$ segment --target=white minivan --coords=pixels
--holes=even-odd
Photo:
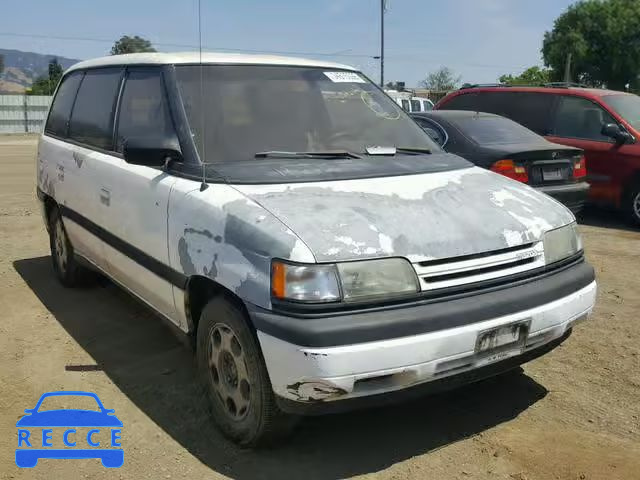
[[[54,272],[66,287],[88,281],[92,270],[105,274],[195,340],[199,369],[209,397],[212,416],[224,434],[244,446],[269,443],[290,431],[298,416],[351,409],[414,396],[504,372],[553,349],[569,336],[575,324],[591,312],[597,292],[594,271],[585,259],[574,216],[565,206],[525,185],[477,167],[461,158],[444,152],[383,91],[352,67],[303,59],[228,54],[152,53],[114,56],[78,63],[65,72],[55,95],[39,145],[37,191],[49,235]]]

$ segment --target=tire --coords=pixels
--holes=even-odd
[[[628,217],[636,226],[640,226],[640,183],[634,183],[629,190],[625,196],[624,205],[625,210]]]
[[[254,447],[271,445],[283,439],[291,433],[296,422],[296,417],[284,413],[278,408],[257,339],[242,311],[222,296],[212,299],[203,309],[197,329],[197,348],[198,368],[206,393],[212,416],[222,433],[231,440],[241,446]]]
[[[75,257],[73,248],[69,240],[58,208],[54,208],[51,213],[49,218],[50,226],[49,231],[51,256],[54,271],[59,281],[66,287],[76,287],[90,285],[95,279],[95,273],[80,265],[78,263]]]

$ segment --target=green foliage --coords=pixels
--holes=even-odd
[[[605,86],[609,88],[622,90],[627,82],[633,87],[639,87],[640,59],[640,0],[584,0],[574,4],[555,21],[552,31],[545,33],[542,51],[545,64],[553,69],[553,80],[562,80],[568,54],[572,53],[571,70],[572,80],[594,86]]]
[[[515,76],[508,74],[503,75],[499,78],[499,82],[502,83],[512,85],[541,85],[550,82],[552,77],[552,71],[549,69],[534,66],[525,70],[519,75]]]
[[[461,81],[461,77],[455,74],[450,68],[443,66],[436,71],[428,74],[425,79],[421,83],[425,88],[436,91],[447,91],[456,89]]]
[[[4,56],[2,55],[0,55],[0,74],[1,76],[4,70]]]
[[[29,95],[53,95],[58,84],[63,74],[63,70],[57,59],[53,58],[49,63],[48,68],[48,74],[38,77],[33,83],[30,89],[25,92]]]
[[[111,55],[145,52],[156,52],[156,49],[152,45],[150,41],[136,35],[132,37],[125,35],[115,42],[111,50]]]

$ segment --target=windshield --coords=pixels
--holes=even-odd
[[[603,101],[614,110],[632,126],[636,129],[640,129],[640,97],[632,94],[619,94],[615,95],[602,96]]]
[[[480,114],[461,118],[450,118],[449,121],[459,127],[460,131],[480,145],[503,144],[512,144],[536,142],[540,141],[541,137],[525,127],[513,121],[503,117],[497,116],[489,116]]]
[[[410,148],[440,151],[427,135],[408,117],[396,103],[359,73],[315,68],[264,66],[250,66],[191,65],[176,67],[178,82],[191,130],[201,158],[210,163],[252,160],[258,152],[315,152],[342,151],[364,154],[366,147],[377,146]]]

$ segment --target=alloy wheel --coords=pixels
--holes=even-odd
[[[242,420],[248,413],[250,406],[250,400],[251,388],[243,349],[234,331],[228,326],[224,324],[215,324],[210,332],[208,361],[210,380],[227,416],[231,419],[237,421]]]
[[[637,221],[640,221],[640,191],[637,191],[635,195],[632,200],[632,206],[634,215]]]

